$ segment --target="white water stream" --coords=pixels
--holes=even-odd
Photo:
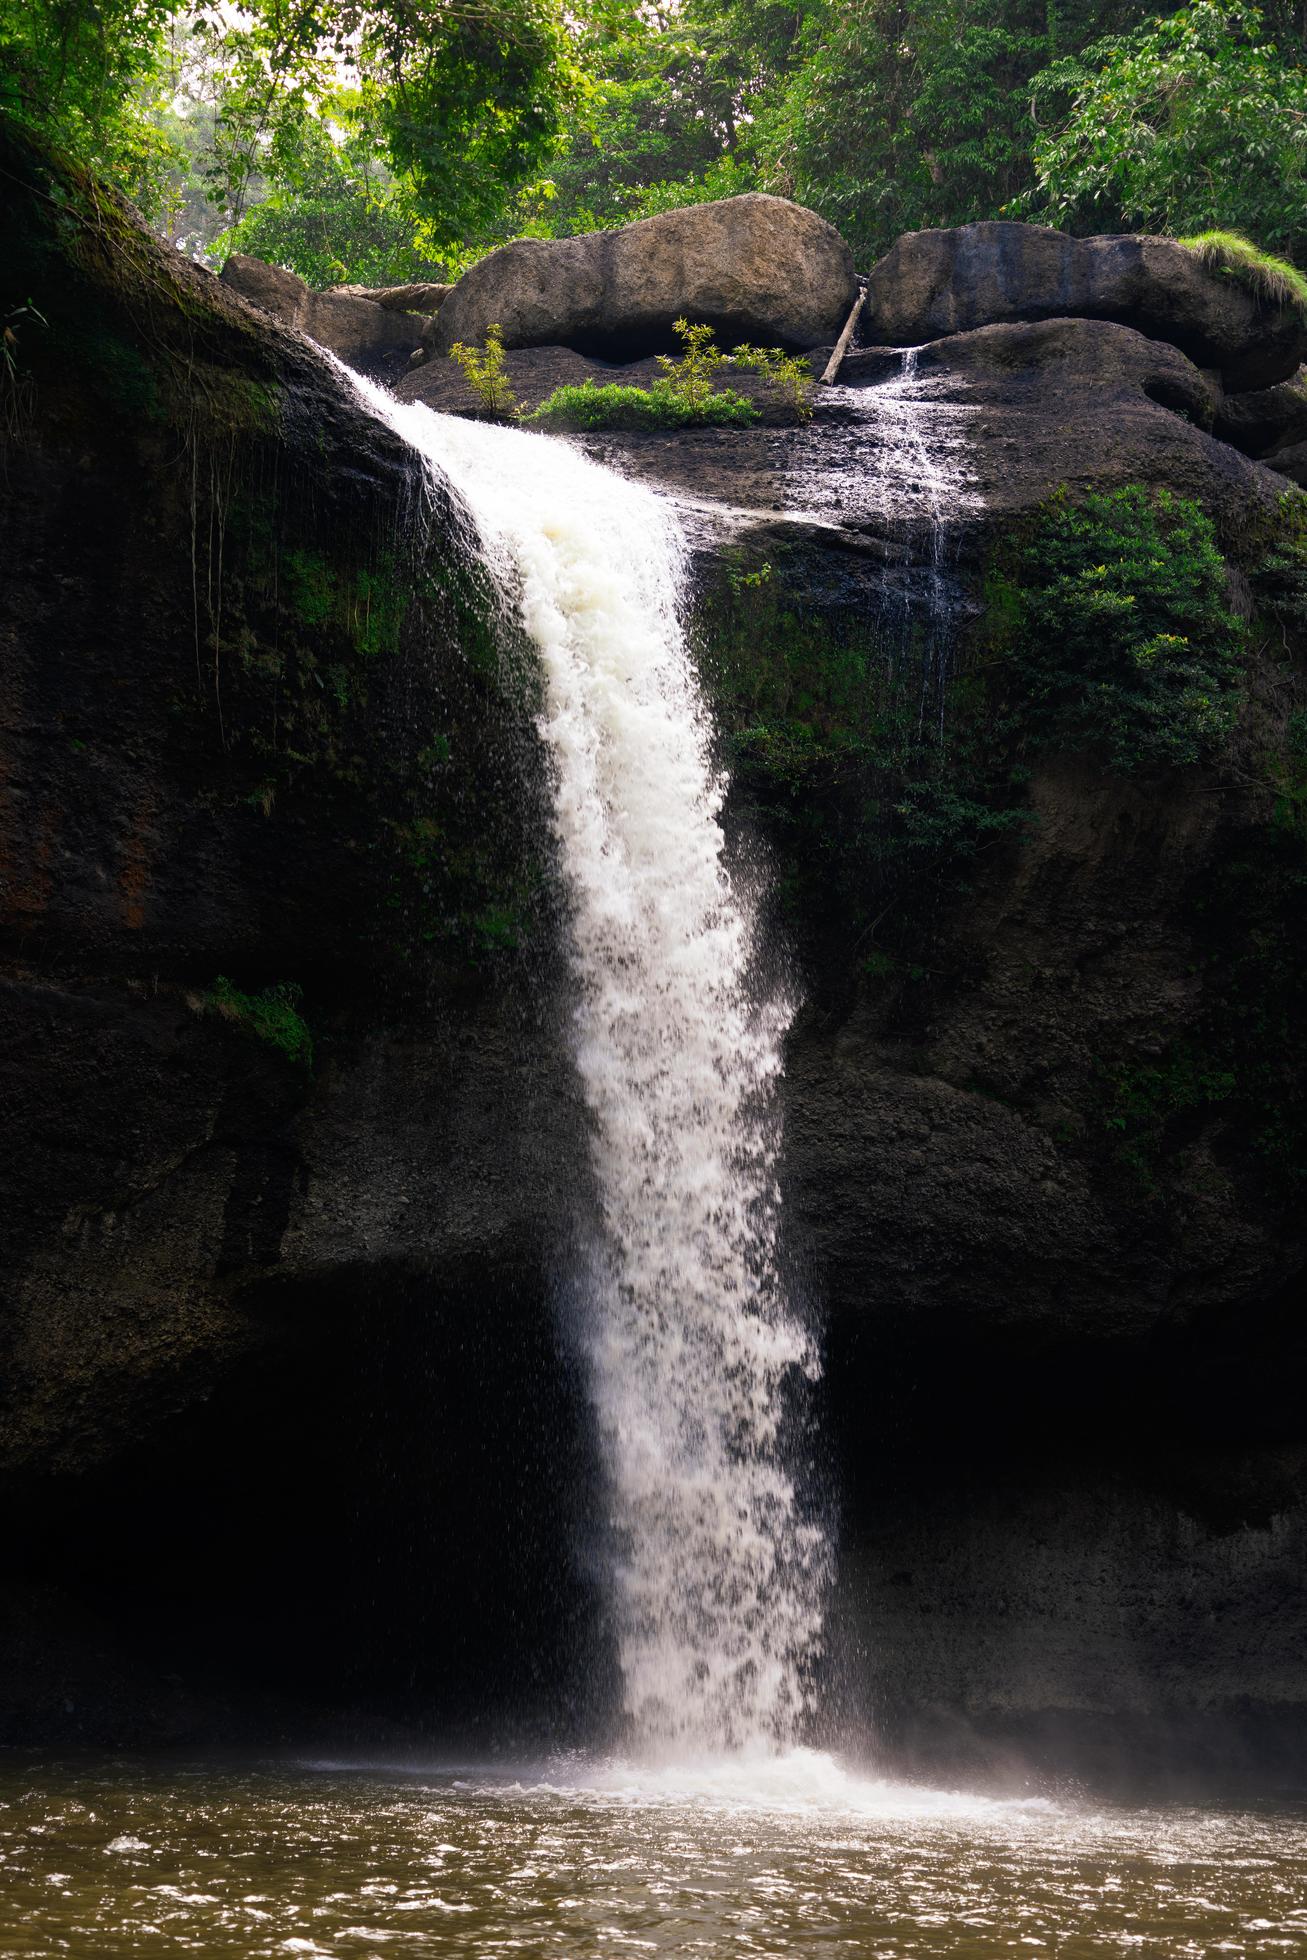
[[[584,1273],[586,1348],[610,1491],[609,1563],[630,1745],[654,1758],[786,1748],[796,1740],[805,1706],[805,1668],[819,1642],[827,1550],[822,1529],[804,1518],[780,1433],[787,1373],[816,1364],[777,1277],[776,1087],[790,1002],[753,982],[755,909],[727,873],[719,815],[724,785],[709,756],[710,729],[679,621],[685,550],[671,506],[557,439],[435,414],[353,377],[363,397],[425,460],[433,482],[450,479],[473,513],[488,567],[538,649],[546,688],[540,730],[553,764],[555,830],[570,896],[575,1055],[592,1121],[592,1152],[600,1210]]]

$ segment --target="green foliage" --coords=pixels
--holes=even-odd
[[[175,147],[158,123],[171,17],[179,10],[175,0],[96,0],[0,0],[0,112],[24,127],[53,139],[59,146],[120,184],[148,213],[159,208],[162,185],[176,159]]]
[[[1103,1093],[1102,1121],[1113,1142],[1113,1157],[1149,1190],[1155,1189],[1157,1163],[1178,1119],[1219,1108],[1230,1100],[1239,1085],[1235,1071],[1204,1051],[1192,1037],[1172,1043],[1156,1061],[1124,1063],[1099,1069]]]
[[[912,0],[906,3],[829,10],[819,30],[804,38],[808,58],[796,74],[768,132],[768,184],[812,205],[840,228],[865,264],[881,254],[901,231],[997,216],[1028,179],[1032,128],[1029,81],[1049,55],[1040,10],[1007,1],[981,23],[966,5]]]
[[[728,356],[714,345],[714,328],[680,318],[673,325],[683,349],[681,357],[657,356],[663,373],[649,390],[628,384],[587,382],[557,388],[528,419],[539,426],[576,430],[620,429],[643,430],[750,424],[760,418],[756,404],[736,390],[716,386],[717,377],[730,367],[762,373],[780,406],[798,423],[811,418],[814,380],[807,360],[778,348],[736,347]]]
[[[1295,489],[1282,495],[1272,528],[1250,571],[1250,582],[1260,617],[1276,627],[1285,650],[1301,652],[1307,648],[1307,496]]]
[[[754,347],[742,344],[733,349],[729,358],[732,366],[755,370],[767,380],[779,401],[790,411],[797,422],[806,422],[812,418],[815,380],[807,357],[792,354],[778,348]]]
[[[753,156],[754,114],[773,80],[777,50],[792,39],[803,10],[756,0],[654,0],[639,8],[595,7],[577,49],[588,83],[558,154],[548,162],[548,174],[522,194],[513,228],[529,235],[563,235],[630,222],[669,209],[761,188]]]
[[[657,358],[671,395],[695,415],[700,414],[715,394],[715,377],[727,358],[714,344],[714,329],[705,323],[691,323],[682,316],[674,322],[674,330],[683,347],[679,359],[661,353]]]
[[[459,342],[450,349],[450,357],[460,368],[484,415],[494,420],[513,420],[521,413],[506,370],[501,327],[495,322],[487,327],[484,349],[479,350]]]
[[[583,17],[560,0],[361,0],[315,0],[310,6],[255,0],[240,10],[163,0],[0,0],[0,108],[115,180],[170,236],[178,210],[199,183],[247,250],[260,234],[240,230],[252,206],[270,192],[276,201],[262,236],[311,277],[327,255],[337,277],[369,276],[384,259],[386,275],[412,269],[411,253],[430,263],[494,224],[559,141],[565,115],[586,87],[575,57]],[[333,129],[341,132],[343,156],[332,159]]]
[[[1245,286],[1265,307],[1292,308],[1307,318],[1307,277],[1287,261],[1265,252],[1239,233],[1217,229],[1182,238],[1178,242],[1196,253],[1208,269],[1229,275]]]
[[[922,917],[942,891],[957,889],[980,854],[1024,826],[1023,795],[1001,743],[990,740],[984,698],[961,677],[949,689],[946,709],[923,712],[923,668],[932,649],[911,633],[902,644],[868,617],[863,603],[826,611],[811,604],[810,563],[801,551],[781,546],[780,555],[752,565],[742,554],[729,557],[696,612],[702,665],[727,742],[735,794],[772,843],[780,899],[814,945],[839,942],[836,966],[847,972],[850,947],[857,947],[860,966],[873,956],[878,921],[905,908]]]
[[[304,991],[296,984],[288,982],[277,983],[254,995],[238,989],[226,976],[218,976],[204,1003],[210,1010],[271,1047],[288,1062],[307,1071],[313,1063],[313,1039],[300,1011]]]
[[[1278,828],[1307,845],[1307,709],[1299,708],[1287,717],[1282,747],[1267,758],[1268,775],[1273,791],[1272,822]]]
[[[664,379],[647,389],[621,384],[598,384],[589,380],[579,385],[565,385],[555,390],[527,420],[542,427],[579,431],[609,429],[647,430],[746,424],[758,420],[758,411],[752,402],[732,390],[714,391],[697,410]]]
[[[275,179],[266,193],[216,243],[218,250],[243,252],[292,269],[316,288],[349,281],[382,285],[438,278],[444,269],[433,263],[425,215],[411,183],[395,177],[380,158],[378,134],[360,90],[341,90],[323,99],[317,113],[289,126],[282,134],[277,153]]]
[[[742,425],[758,420],[757,405],[737,391],[717,386],[717,377],[732,366],[762,373],[780,404],[799,422],[811,418],[814,381],[806,360],[777,348],[737,347],[729,356],[716,347],[713,327],[679,318],[673,325],[683,349],[681,356],[658,355],[662,375],[649,390],[626,384],[598,384],[592,381],[557,388],[529,420],[543,426],[581,430],[610,428],[647,429]]]
[[[757,188],[797,197],[837,224],[866,264],[905,230],[1003,215],[1041,216],[1081,229],[1133,225],[1184,232],[1232,227],[1291,257],[1307,247],[1307,85],[1301,20],[1285,0],[1271,0],[1265,17],[1241,0],[1204,0],[1158,19],[1147,0],[1000,0],[979,19],[968,0],[651,0],[637,9],[613,0],[315,0],[311,6],[259,0],[240,10],[155,0],[0,0],[0,105],[124,187],[162,232],[190,252],[238,248],[291,266],[313,283],[402,281],[462,267],[509,235],[563,236]]]
[[[396,652],[410,594],[392,554],[381,552],[372,566],[356,568],[347,576],[321,551],[305,548],[285,550],[279,558],[279,573],[290,607],[305,626],[315,631],[331,626],[342,631],[358,652],[366,656]]]
[[[1226,568],[1210,521],[1195,504],[1164,492],[1129,486],[1073,502],[1064,494],[1051,501],[1029,535],[1016,544],[990,591],[995,607],[994,653],[1005,668],[1013,712],[1027,745],[1097,748],[1115,769],[1196,763],[1211,756],[1230,735],[1237,713],[1244,629],[1228,608]]]
[[[1077,229],[1129,226],[1188,235],[1215,227],[1250,233],[1272,250],[1293,253],[1307,247],[1307,151],[1302,140],[1307,114],[1307,72],[1272,39],[1260,11],[1237,0],[1196,0],[1194,4],[1123,37],[1098,42],[1081,57],[1056,64],[1039,77],[1033,90],[1045,130],[1035,148],[1037,190],[1023,208]]]

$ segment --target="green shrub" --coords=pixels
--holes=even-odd
[[[313,1044],[311,1033],[299,1010],[303,990],[295,983],[286,982],[275,984],[256,994],[241,992],[226,976],[219,976],[206,999],[207,1008],[272,1047],[289,1062],[306,1070],[312,1068]]]
[[[806,357],[788,353],[781,349],[757,347],[742,344],[734,349],[729,358],[731,366],[755,370],[768,381],[780,402],[791,411],[798,423],[812,419],[815,378]]]
[[[746,424],[758,420],[757,406],[734,390],[717,388],[714,381],[728,360],[714,344],[714,328],[679,318],[673,326],[682,346],[682,356],[658,355],[662,376],[647,390],[632,385],[587,383],[558,388],[529,419],[543,426],[577,429],[658,429]]]
[[[493,419],[511,420],[519,416],[520,410],[504,366],[505,355],[500,324],[492,323],[487,328],[483,351],[457,341],[450,350],[450,358],[459,366],[484,413]]]
[[[1208,758],[1227,740],[1236,719],[1245,629],[1227,606],[1227,571],[1210,521],[1196,504],[1163,491],[1130,486],[1073,502],[1063,493],[1053,499],[1013,551],[991,591],[1000,659],[1005,664],[1009,713],[1025,745],[1096,748],[1120,771],[1150,764],[1190,765]]]
[[[1307,317],[1307,277],[1288,261],[1265,252],[1239,233],[1226,230],[1212,229],[1182,238],[1178,242],[1195,253],[1209,269],[1226,273],[1248,288],[1260,302],[1270,307],[1290,308]]]
[[[759,418],[753,402],[731,390],[714,391],[699,409],[694,408],[665,381],[656,382],[650,390],[623,384],[597,384],[589,380],[582,384],[563,386],[555,390],[528,420],[540,426],[579,430],[616,429],[636,430],[749,424]]]
[[[756,371],[767,380],[774,395],[799,423],[811,419],[815,381],[806,360],[781,349],[740,345],[728,356],[714,346],[714,328],[680,318],[673,324],[683,349],[681,357],[657,356],[663,374],[649,390],[628,384],[587,382],[558,388],[528,419],[539,426],[581,430],[616,429],[640,430],[743,425],[759,420],[758,406],[737,391],[716,386],[716,376],[733,367]]]
[[[725,358],[720,350],[713,345],[714,329],[707,324],[690,322],[682,316],[674,322],[674,330],[683,345],[680,359],[664,354],[657,357],[669,389],[693,414],[701,413],[715,393],[715,376],[724,364]]]

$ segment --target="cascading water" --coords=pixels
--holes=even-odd
[[[819,1642],[827,1547],[821,1527],[805,1518],[781,1438],[787,1375],[816,1363],[777,1277],[776,1086],[790,1003],[753,982],[755,909],[727,874],[719,815],[724,783],[710,762],[710,730],[678,616],[685,550],[670,506],[555,439],[434,414],[353,377],[364,398],[425,460],[432,479],[452,480],[474,515],[486,561],[539,651],[546,689],[540,729],[553,763],[555,827],[571,899],[576,1058],[589,1110],[601,1219],[586,1260],[586,1349],[611,1490],[611,1582],[631,1744],[661,1755],[784,1747],[796,1740],[805,1704],[805,1669]]]

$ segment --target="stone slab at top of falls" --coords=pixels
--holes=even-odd
[[[1217,369],[1227,390],[1263,389],[1290,378],[1307,355],[1307,324],[1293,308],[1267,306],[1237,280],[1207,268],[1196,253],[1170,238],[1119,234],[1078,239],[1049,228],[1000,220],[904,234],[869,274],[864,339],[911,346],[988,325],[1072,317],[1115,321],[1176,346],[1200,367]]]
[[[1255,505],[1271,507],[1286,487],[1282,479],[1206,432],[1223,399],[1211,380],[1174,347],[1109,321],[1061,319],[981,328],[926,345],[917,356],[917,394],[937,440],[965,440],[964,474],[975,498],[947,512],[978,547],[987,527],[1035,509],[1062,485],[1105,489],[1130,483],[1166,485],[1233,519]],[[727,528],[781,523],[792,536],[797,519],[820,519],[840,561],[878,546],[884,503],[882,478],[887,460],[883,385],[900,371],[901,352],[869,349],[848,356],[839,389],[819,391],[817,420],[805,427],[769,427],[765,387],[751,374],[732,375],[732,387],[762,397],[763,423],[749,427],[646,432],[607,431],[572,439],[636,476],[664,488]],[[647,386],[658,372],[651,361],[609,366],[563,347],[510,350],[505,360],[512,387],[529,410],[560,384],[604,379]],[[405,376],[397,394],[445,413],[474,414],[477,405],[454,362],[437,359]]]

